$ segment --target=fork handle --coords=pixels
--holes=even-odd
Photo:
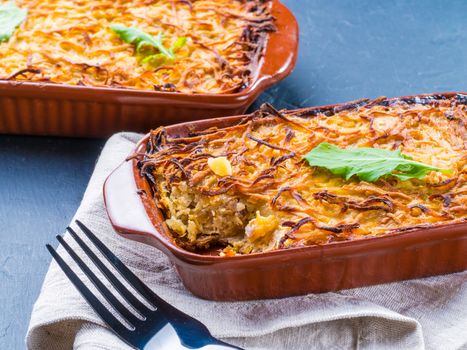
[[[215,339],[215,342],[217,343],[210,344],[200,349],[209,350],[219,350],[232,349],[243,350],[242,348],[226,343],[217,339]]]
[[[156,341],[152,341],[153,339],[147,342],[145,346],[140,349],[143,350],[184,350],[188,349],[207,350],[225,350],[232,349],[243,350],[242,348],[232,345],[226,343],[215,338],[211,338],[211,344],[200,347],[195,348],[191,346],[185,346],[180,342],[180,338],[174,333],[168,336],[164,336],[162,333],[155,334]]]
[[[169,346],[171,347],[165,348],[161,348],[160,345],[154,344],[149,344],[145,346],[142,350],[182,350],[191,349],[193,348],[188,348],[181,345],[176,346],[172,345]],[[226,345],[210,344],[196,350],[222,350],[235,349],[242,350],[244,349],[230,345]]]

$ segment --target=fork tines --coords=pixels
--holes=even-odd
[[[133,330],[144,321],[150,314],[155,312],[138,299],[116,276],[91,249],[72,228],[68,227],[67,230],[85,254],[97,267],[108,280],[122,298],[136,311],[138,315],[136,315],[127,308],[109,289],[69,245],[62,236],[56,235],[57,239],[77,265],[88,278],[114,310],[125,320],[129,327],[116,318],[108,309],[92,292],[64,260],[54,249],[50,244],[46,245],[48,250],[70,280],[95,311],[106,323],[118,333],[122,335]],[[156,295],[135,275],[80,221],[76,221],[77,225],[98,250],[132,287],[146,299],[147,303],[155,308],[163,306],[163,301]],[[153,305],[160,300],[162,304]]]
[[[195,349],[202,348],[207,345],[213,345],[212,349],[241,349],[213,337],[206,326],[199,321],[177,309],[163,300],[147,286],[132,272],[80,221],[76,221],[76,224],[87,238],[126,281],[130,287],[140,294],[141,300],[135,296],[96,254],[80,236],[76,231],[69,227],[67,229],[71,236],[84,253],[100,271],[115,289],[117,293],[129,306],[123,304],[119,299],[78,255],[76,251],[68,244],[62,236],[56,236],[59,242],[74,261],[79,269],[83,272],[107,302],[115,311],[119,317],[118,319],[85,284],[50,244],[47,248],[66,275],[95,311],[119,337],[130,345],[139,349],[143,348],[150,343],[169,341],[164,349],[173,349],[173,342],[169,338],[170,334],[177,339],[178,348]],[[155,336],[160,333],[160,337]]]

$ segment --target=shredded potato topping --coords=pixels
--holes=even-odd
[[[189,93],[232,93],[240,91],[249,85],[262,53],[267,33],[275,30],[273,18],[270,13],[270,0],[136,0],[132,1],[110,0],[73,1],[69,0],[16,0],[17,6],[28,9],[28,16],[9,41],[0,44],[0,80],[34,81],[73,85],[103,86]],[[187,37],[187,43],[177,51],[175,61],[157,67],[141,62],[133,45],[123,42],[109,27],[114,24],[136,28],[154,36],[162,31],[164,46],[169,47],[180,37]],[[0,0],[0,5],[9,2]]]
[[[326,110],[280,111],[266,105],[237,125],[220,129],[211,129],[183,138],[169,138],[163,128],[152,131],[146,154],[138,155],[141,172],[152,185],[156,201],[166,216],[166,223],[181,246],[193,250],[222,245],[224,255],[243,254],[298,246],[324,244],[392,233],[411,231],[418,228],[467,220],[467,96],[458,95],[449,99],[439,96],[400,100],[379,99],[374,101],[365,100]],[[393,176],[387,176],[373,183],[364,182],[355,177],[347,181],[325,169],[310,166],[301,158],[323,141],[343,147],[368,147],[398,150],[417,161],[453,171],[448,175],[433,171],[422,179],[400,180]],[[209,169],[208,160],[214,157],[226,157],[232,165],[232,175],[220,176]]]

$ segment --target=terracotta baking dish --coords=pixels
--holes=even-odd
[[[251,85],[241,92],[232,94],[191,94],[135,90],[112,88],[104,88],[10,81],[0,81],[0,133],[89,137],[97,137],[108,136],[115,132],[124,130],[145,131],[158,125],[175,123],[228,115],[242,114],[263,90],[287,76],[295,66],[298,48],[298,24],[292,13],[278,0],[272,0],[272,14],[276,19],[277,31],[269,34],[263,57],[259,63]]]
[[[135,159],[124,163],[109,176],[104,185],[105,204],[111,222],[116,231],[125,237],[151,245],[163,251],[174,264],[185,286],[194,294],[203,298],[215,300],[241,300],[282,297],[310,293],[324,292],[462,271],[467,269],[467,222],[417,229],[412,231],[352,241],[335,242],[320,246],[311,246],[229,257],[196,254],[182,249],[175,244],[160,211],[151,199],[149,185],[139,174]],[[228,126],[240,121],[242,115],[180,124],[166,127],[168,134],[172,136],[183,136],[192,131],[198,131],[214,126]],[[298,110],[301,114],[312,115],[317,112],[333,111],[358,105],[358,103],[323,106]],[[452,97],[454,93],[400,97],[410,102],[417,98],[427,103],[437,98]],[[144,153],[147,136],[137,145],[136,150]],[[386,103],[387,99],[380,102]]]

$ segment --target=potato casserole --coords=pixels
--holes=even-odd
[[[274,18],[270,14],[270,0],[144,0],[122,1],[98,0],[90,1],[56,0],[39,1],[35,0],[17,0],[16,5],[22,11],[27,11],[24,21],[17,27],[10,39],[0,43],[0,80],[28,81],[75,85],[93,86],[189,93],[209,93],[222,94],[239,92],[251,84],[269,32],[275,31]],[[0,4],[5,10],[10,2],[0,0]]]
[[[179,245],[191,251],[217,247],[228,256],[310,245],[316,245],[410,231],[423,227],[465,221],[467,217],[467,96],[459,95],[452,98],[439,97],[390,100],[383,98],[372,101],[364,100],[334,108],[317,110],[278,111],[269,105],[264,105],[259,111],[247,116],[238,124],[223,128],[215,128],[193,133],[187,137],[169,137],[163,127],[152,130],[145,155],[136,154],[140,170],[152,187],[154,199],[165,215],[165,222]],[[304,156],[322,142],[345,148],[367,148],[402,152],[403,156],[430,165],[424,177],[406,179],[391,175],[383,176],[375,181],[365,181],[356,176],[345,179],[322,167],[312,166],[305,161]],[[431,167],[437,167],[446,171],[430,171]]]

